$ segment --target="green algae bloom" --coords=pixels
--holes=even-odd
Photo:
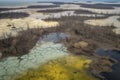
[[[89,65],[92,61],[84,56],[68,56],[66,57],[53,60],[51,60],[48,62],[35,69],[31,69],[29,70],[21,76],[18,77],[14,80],[98,80],[95,78],[87,72],[89,67]]]

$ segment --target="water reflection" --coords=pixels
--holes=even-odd
[[[120,80],[120,75],[119,77],[120,71],[120,51],[114,50],[109,50],[99,49],[99,51],[98,49],[96,53],[101,56],[109,56],[117,60],[118,62],[114,65],[113,65],[112,69],[114,70],[111,72],[107,73],[105,72],[100,74],[102,75],[108,80]]]
[[[41,39],[40,37],[40,41],[47,41],[48,43],[48,41],[57,43],[58,42],[59,42],[64,39],[70,36],[71,35],[68,35],[64,33],[49,33],[48,35],[44,35]]]

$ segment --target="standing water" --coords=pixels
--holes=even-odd
[[[114,50],[109,50],[99,49],[99,51],[98,49],[96,53],[101,56],[109,56],[118,61],[117,62],[117,63],[112,66],[113,71],[108,73],[106,72],[100,74],[103,76],[108,80],[120,80],[120,51]]]
[[[64,39],[70,36],[71,35],[68,35],[64,33],[50,33],[47,35],[42,36],[42,39],[41,37],[39,41],[45,41],[50,42],[48,41],[52,42],[56,42],[55,43],[59,42]]]

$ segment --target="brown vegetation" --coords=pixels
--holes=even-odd
[[[0,8],[0,12],[3,11],[13,10],[22,9],[26,9],[24,8]]]
[[[30,49],[32,49],[35,45],[36,43],[39,39],[42,34],[45,34],[45,30],[43,29],[38,29],[40,28],[36,29],[27,29],[29,30],[19,32],[18,36],[14,37],[10,37],[10,36],[9,34],[9,38],[0,40],[0,50],[2,54],[2,58],[10,56],[21,56],[28,53]]]
[[[104,4],[100,3],[94,4],[89,4],[79,3],[75,3],[81,5],[81,7],[89,8],[100,9],[114,9],[114,7],[120,7],[120,5],[118,4]]]
[[[97,56],[96,58],[95,56],[93,63],[91,64],[90,71],[94,76],[99,78],[103,80],[104,80],[104,77],[100,75],[100,73],[105,72],[111,72],[112,71],[111,67],[114,66],[112,65],[116,63],[116,61],[108,56],[102,56],[104,57]]]
[[[52,3],[58,5],[66,4],[70,4],[70,2],[63,2],[59,1],[61,2],[57,1],[40,1],[37,3]]]
[[[75,11],[76,14],[98,14],[87,10],[83,10],[79,9],[80,10],[67,9],[48,9],[46,10],[39,10],[36,12],[49,13],[56,13],[66,11]]]
[[[77,55],[85,55],[91,57],[89,56],[93,56],[94,52],[94,51],[97,47],[97,45],[93,43],[91,43],[81,37],[77,36],[73,36],[75,37],[69,37],[64,40],[63,41],[63,42],[67,48],[69,52],[70,51],[72,54]]]
[[[70,17],[63,17],[59,19],[53,19],[51,20],[56,20],[60,22],[60,25],[58,27],[54,28],[47,28],[43,30],[44,29],[29,29],[25,31],[20,32],[18,36],[16,37],[11,37],[7,39],[0,40],[0,50],[3,54],[4,57],[9,56],[16,55],[20,55],[27,54],[31,48],[32,49],[34,47],[37,41],[41,36],[41,35],[46,34],[52,32],[60,32],[67,33],[72,35],[72,37],[66,38],[63,42],[68,48],[68,50],[75,54],[85,54],[89,56],[93,54],[97,48],[115,48],[119,49],[120,47],[118,44],[120,44],[120,35],[117,35],[111,30],[115,27],[113,26],[105,26],[107,27],[99,26],[94,26],[94,27],[89,25],[83,24],[83,20],[89,19],[91,17],[77,17],[74,16]],[[82,41],[84,41],[88,43],[88,46],[85,47],[80,49],[75,47],[74,45]]]
[[[75,10],[75,13],[78,14],[98,14],[87,10]]]
[[[120,21],[120,18],[117,19]]]
[[[48,13],[56,13],[64,11],[69,11],[71,10],[59,9],[48,9],[46,10],[39,10],[36,12]]]
[[[30,50],[34,47],[39,39],[42,38],[43,35],[47,35],[47,34],[52,32],[57,32],[56,30],[58,29],[54,27],[50,27],[52,28],[45,28],[47,29],[41,28],[36,28],[32,29],[28,28],[28,29],[24,31],[24,30],[17,33],[19,34],[15,37],[11,37],[11,33],[10,35],[5,34],[7,35],[3,37],[4,38],[0,40],[0,52],[2,53],[2,57],[0,57],[1,58],[5,58],[11,56],[15,56],[19,57],[23,55],[28,54]],[[5,37],[7,36],[8,38]]]
[[[28,13],[22,12],[8,12],[6,13],[0,13],[0,19],[13,18],[21,18],[28,17],[30,15]]]
[[[100,46],[98,47],[107,48],[118,48],[119,50],[120,46],[117,44],[120,44],[120,35],[115,34],[112,30],[114,28],[115,28],[113,25],[109,26],[96,26],[88,25],[83,23],[84,20],[91,19],[91,17],[77,17],[74,16],[70,17],[63,17],[59,19],[47,19],[50,20],[57,20],[60,24],[59,28],[60,27],[59,31],[66,32],[64,33],[68,32],[73,35],[76,35],[91,42],[93,42],[97,44],[98,45]],[[95,16],[95,19],[100,18],[98,17],[96,18]]]
[[[50,8],[59,7],[59,5],[32,5],[30,6],[26,7],[28,8]]]

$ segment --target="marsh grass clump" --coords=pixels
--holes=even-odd
[[[28,17],[30,15],[28,13],[22,12],[8,12],[6,13],[0,13],[0,19],[15,18],[21,18]]]
[[[30,80],[28,79],[33,80],[98,80],[95,78],[87,72],[89,67],[89,65],[92,61],[84,56],[66,56],[68,57],[61,58],[55,59],[57,60],[52,60],[42,65],[38,68],[34,69],[31,70],[31,69],[24,73],[23,74],[23,75],[16,78],[15,80]]]
[[[21,8],[0,8],[0,12],[4,11],[13,10],[22,9],[26,9],[23,7],[19,7]]]
[[[26,8],[50,8],[59,7],[59,5],[31,5]]]
[[[70,51],[72,54],[77,55],[83,55],[90,56],[88,57],[94,56],[94,51],[98,46],[94,43],[84,39],[83,38],[78,36],[73,36],[75,37],[69,37],[63,40],[63,42],[67,48],[69,52]]]
[[[92,64],[91,63],[90,71],[93,75],[101,79],[102,80],[106,79],[100,74],[103,72],[112,72],[112,68],[111,68],[115,63],[116,65],[117,61],[108,56],[104,56],[100,57],[102,56],[96,56],[98,57],[94,58],[95,62],[94,60]]]
[[[44,29],[36,28],[38,29],[29,29],[24,31],[20,31],[16,37],[9,37],[5,39],[1,39],[0,42],[0,50],[2,54],[2,58],[12,56],[21,56],[30,52],[28,51],[34,47],[41,36],[46,33]]]
[[[48,13],[57,13],[65,11],[69,11],[71,10],[59,9],[49,9],[47,10],[39,10],[36,12]]]
[[[117,19],[120,21],[120,18]]]
[[[78,14],[98,14],[93,12],[92,11],[86,10],[75,10],[75,13]]]
[[[114,7],[119,7],[120,5],[118,4],[103,4],[99,3],[95,4],[88,4],[80,3],[81,7],[89,8],[100,9],[114,9]],[[79,4],[79,3],[78,2],[78,4]]]
[[[76,14],[98,14],[87,10],[78,9],[80,10],[68,9],[48,9],[46,10],[39,10],[36,12],[49,13],[57,13],[65,11],[75,11]]]

